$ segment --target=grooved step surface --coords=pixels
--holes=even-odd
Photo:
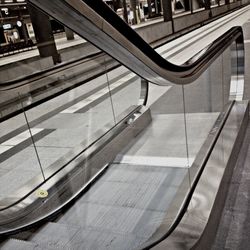
[[[49,223],[39,229],[34,235],[30,237],[29,241],[35,244],[37,244],[44,249],[63,249],[72,239],[78,231],[80,227],[77,227],[65,225],[54,223]]]
[[[28,242],[14,239],[10,239],[8,240],[2,244],[0,244],[0,249],[3,250],[16,250],[14,249],[23,250],[44,250],[36,244],[31,242]]]
[[[81,249],[81,243],[85,245],[86,249],[131,249],[133,245],[135,247],[148,240],[156,230],[162,222],[166,215],[166,212],[174,197],[179,187],[187,173],[189,169],[183,168],[173,168],[124,164],[113,164],[101,178],[98,182],[96,182],[88,192],[79,199],[76,204],[67,211],[58,219],[57,223],[64,225],[76,227],[81,227],[73,238],[67,245],[75,249]]]

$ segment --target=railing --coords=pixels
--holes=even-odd
[[[228,32],[214,42],[203,55],[190,65],[183,65],[179,66],[172,64],[164,59],[156,52],[133,30],[110,9],[106,4],[101,1],[81,1],[77,0],[67,1],[62,1],[58,0],[53,2],[52,7],[50,1],[30,0],[30,3],[34,3],[39,7],[51,15],[56,12],[56,19],[62,23],[66,23],[73,30],[119,61],[134,72],[150,82],[161,85],[169,85],[169,81],[179,84],[184,84],[191,83],[201,75],[206,69],[231,43],[231,38],[236,39],[238,45],[243,44],[242,34],[239,27]],[[62,8],[66,12],[59,12]],[[133,60],[133,65],[130,64]],[[114,45],[116,49],[114,50]]]
[[[112,160],[114,165],[119,164],[123,170],[146,171],[137,175],[139,185],[133,178],[127,181],[133,189],[147,190],[154,186],[154,193],[152,197],[145,191],[146,198],[142,203],[135,201],[134,209],[145,212],[143,222],[147,231],[135,245],[148,244],[155,236],[159,239],[173,229],[182,212],[184,201],[188,201],[188,193],[193,190],[205,165],[199,166],[196,163],[202,153],[211,151],[232,104],[231,100],[242,100],[244,85],[244,47],[242,29],[238,27],[231,29],[187,61],[178,66],[167,61],[146,43],[101,1],[86,1],[74,0],[68,1],[30,0],[30,2],[52,15],[56,19],[106,52],[126,66],[122,66],[111,71],[107,71],[106,60],[90,62],[106,73],[82,85],[83,73],[75,74],[68,83],[67,75],[61,79],[61,84],[78,85],[68,91],[34,107],[26,109],[27,104],[20,101],[22,113],[4,120],[1,124],[1,160],[0,167],[3,173],[0,177],[0,228],[2,233],[10,233],[30,225],[51,215],[82,192],[88,180],[96,179],[102,167],[93,168],[89,162],[97,147],[102,151],[105,144],[131,125],[134,130],[133,123],[142,112],[141,107],[145,106],[147,98],[153,117],[153,123],[143,134],[138,136],[138,140],[122,151],[118,142],[107,154],[113,151],[120,154]],[[71,181],[78,169],[82,169],[83,186],[76,190]],[[58,188],[58,193],[49,191],[53,183],[56,188],[61,177],[66,183],[66,188]],[[148,81],[164,86],[159,90],[151,86],[148,97]],[[19,100],[20,94],[17,87],[14,98]],[[49,199],[55,200],[53,206],[49,206]],[[34,217],[36,210],[41,212],[37,218]],[[19,222],[20,215],[28,219]],[[64,192],[70,193],[64,198]],[[157,211],[152,217],[151,211]],[[65,70],[65,74],[73,74]],[[47,205],[45,210],[40,208]],[[151,220],[156,216],[157,220]],[[20,165],[16,167],[17,161]]]
[[[10,81],[1,82],[0,87],[1,102],[0,117],[0,132],[1,136],[0,147],[1,161],[0,159],[1,177],[0,211],[5,211],[10,208],[19,210],[16,206],[22,207],[23,201],[38,188],[54,176],[61,170],[69,165],[98,141],[107,135],[111,130],[123,125],[129,119],[133,119],[133,115],[147,101],[148,87],[147,82],[125,68],[120,66],[117,70],[118,63],[95,47],[87,44],[85,54],[69,55],[69,60],[57,66],[40,71],[35,66],[31,67],[20,61],[7,70],[15,75],[16,71],[28,68],[30,74]],[[126,92],[133,87],[133,94],[128,102]],[[96,174],[91,173],[86,182]],[[12,179],[8,173],[9,169],[12,173]],[[59,125],[52,125],[53,121]],[[77,123],[76,116],[80,118]],[[74,120],[73,124],[67,123]],[[81,44],[85,41],[80,39]],[[118,100],[123,103],[118,104]],[[15,68],[16,64],[20,67]],[[45,58],[47,63],[49,59]],[[39,196],[35,195],[35,199]]]

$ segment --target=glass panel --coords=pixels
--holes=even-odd
[[[142,88],[145,88],[142,85],[141,78],[123,66],[118,67],[118,68],[107,73],[107,77],[109,85],[109,88],[111,92],[111,98],[113,103],[114,113],[116,124],[120,121],[130,113],[135,110],[138,106],[141,95]]]
[[[227,67],[231,74],[231,82],[230,86],[226,86],[229,88],[226,93],[230,95],[229,99],[232,100],[243,100],[243,93],[247,91],[244,91],[244,62],[243,52],[238,50],[242,48],[238,45],[238,49],[235,43],[234,42],[228,50],[228,53],[223,55],[224,64],[228,63]],[[230,50],[231,48],[231,52],[230,54]],[[246,84],[245,88],[247,88]],[[232,57],[229,56],[232,55]]]
[[[45,132],[38,128],[32,128],[30,132],[24,112],[7,118],[6,116],[1,118],[0,129],[0,206],[1,209],[12,204],[20,199],[38,185],[31,180],[35,177],[41,181],[44,181],[40,164],[32,141],[40,136]],[[18,93],[16,93],[16,99],[12,94],[11,98],[15,98],[15,103],[9,103],[6,109],[11,110],[19,110],[23,107],[20,99],[19,101]],[[5,97],[8,95],[8,91],[4,92],[0,92],[1,97]],[[5,106],[1,106],[1,113],[5,114]],[[30,136],[32,131],[34,138]]]
[[[105,58],[102,56],[88,62],[71,66],[69,73],[75,72],[70,82],[71,89],[64,93],[31,109],[26,112],[31,128],[46,130],[47,134],[40,138],[35,143],[46,178],[68,163],[76,156],[104,134],[115,125],[111,103],[109,89],[105,72]],[[86,76],[87,71],[90,69],[94,70],[96,67],[105,73],[88,82],[82,81]],[[66,75],[68,71],[64,71],[65,83],[62,79],[58,88],[63,85],[68,83],[67,77],[71,75]]]
[[[200,158],[205,155],[206,151],[211,143],[208,140],[208,136],[214,127],[216,121],[228,102],[228,98],[231,72],[230,49],[224,52],[223,56],[221,56],[193,83],[184,87],[184,93],[186,117],[188,150],[189,160],[189,165],[191,168],[191,175],[192,181],[197,172],[197,167],[201,165],[201,161]],[[195,165],[193,163],[199,152],[199,157]]]
[[[50,20],[53,32],[54,39],[56,44],[57,50],[60,55],[61,62],[63,63],[74,60],[87,58],[87,57],[96,53],[100,52],[100,50],[73,32],[73,31],[57,22],[58,21],[51,19],[53,20]]]
[[[106,71],[118,64],[105,54],[95,54],[99,50],[74,34],[75,40],[71,40],[73,35],[71,31],[60,25],[43,13],[39,18],[44,23],[37,28],[37,20],[33,20],[34,29],[40,31],[41,35],[36,35],[37,40],[44,39],[38,44],[40,56],[37,56],[34,50],[30,56],[24,53],[0,59],[1,69],[12,79],[20,78],[22,72],[22,78],[13,82],[4,82],[7,91],[1,92],[1,118],[5,120],[1,124],[1,141],[6,144],[1,144],[1,151],[7,158],[3,162],[3,169],[15,169],[18,163],[18,172],[23,171],[18,180],[14,172],[11,182],[13,181],[13,188],[7,190],[15,196],[14,188],[23,188],[27,181],[32,182],[20,198],[34,188],[61,168],[65,166],[94,142],[102,136],[115,125],[114,111],[111,102]],[[47,47],[48,54],[44,54],[44,43],[51,31],[47,30],[44,26],[49,25],[53,32],[56,28],[58,32],[54,32],[55,40],[49,42],[57,45],[58,50],[54,50],[56,47]],[[10,149],[13,155],[9,153],[9,148],[15,146],[7,143],[18,140],[18,151]],[[33,64],[34,60],[45,67],[41,71]],[[40,15],[35,8],[31,8],[29,11]],[[114,77],[110,75],[108,80],[113,81]],[[69,41],[64,37],[66,30]],[[26,113],[19,114],[24,108]],[[21,71],[24,66],[28,71]],[[47,61],[52,61],[53,67]],[[16,65],[20,71],[15,71]],[[39,177],[33,183],[34,177]],[[60,44],[62,50],[58,49]],[[7,185],[2,191],[9,187]],[[6,81],[10,79],[0,79]],[[44,178],[40,178],[41,173]],[[11,178],[11,174],[6,177]],[[6,71],[9,66],[10,70]]]
[[[105,214],[104,219],[107,223],[102,223],[102,228],[103,234],[109,231],[110,236],[122,235],[126,240],[127,244],[135,248],[151,239],[153,235],[163,222],[166,223],[163,229],[168,230],[176,215],[185,195],[189,188],[188,164],[187,157],[185,129],[182,86],[177,86],[159,87],[150,85],[150,93],[148,106],[151,106],[152,122],[118,155],[113,163],[102,178],[100,182],[95,185],[86,198],[91,204],[98,202],[104,207]],[[129,96],[132,96],[134,86],[129,87],[125,90]],[[115,224],[115,230],[111,234],[109,230]],[[111,193],[106,193],[101,190],[110,190]],[[117,103],[113,101],[114,109]],[[126,218],[126,225],[124,225],[124,218]],[[109,212],[105,210],[108,206]],[[160,234],[167,232],[163,230]],[[133,234],[133,238],[129,237]]]
[[[111,249],[134,249],[146,243],[163,223],[165,223],[163,230],[156,237],[160,236],[166,232],[173,221],[189,188],[188,164],[187,157],[183,101],[183,91],[182,86],[155,87],[150,85],[151,89],[149,103],[153,119],[151,124],[131,141],[127,147],[118,155],[105,172],[79,199],[76,204],[68,209],[63,215],[55,220],[61,225],[77,225],[85,229],[77,235],[77,242],[87,247],[98,249],[103,248],[104,245]],[[112,97],[114,108],[118,105],[118,99],[126,95],[133,96],[131,85],[125,81],[125,88],[113,89]],[[115,79],[124,69],[127,74],[126,68],[122,67],[109,74],[110,87],[112,83],[111,76]],[[120,107],[129,107],[129,99],[124,98]],[[74,249],[74,243],[69,242],[68,246]],[[135,98],[130,100],[135,102]]]
[[[238,65],[237,61],[239,61],[239,58],[237,58],[237,51],[236,44],[234,43],[228,48],[227,48],[221,56],[222,60],[222,65],[223,73],[222,77],[223,81],[223,102],[225,106],[229,101],[238,99],[237,98],[237,87],[240,82],[237,78]]]

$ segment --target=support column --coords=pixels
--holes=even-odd
[[[163,17],[165,22],[170,21],[172,21],[173,17],[172,19],[172,7],[171,0],[162,0],[162,1]]]
[[[151,0],[147,0],[148,8],[148,16],[149,18],[152,17],[152,13]]]
[[[126,0],[124,0],[122,1],[123,9],[123,16],[124,20],[128,23],[128,16],[127,5]]]
[[[54,38],[51,27],[50,20],[48,16],[31,5],[28,4],[28,8],[35,35],[40,56],[43,57],[50,57],[50,55],[53,59],[54,64],[60,63],[61,59],[60,55],[57,51]]]
[[[155,2],[155,14],[158,15],[159,14],[158,1],[157,0],[153,1]]]
[[[26,26],[22,16],[22,11],[21,13],[20,8],[18,8],[18,19],[21,23],[21,28],[22,32],[25,42],[26,43],[27,43],[29,38],[28,35],[26,28]]]
[[[165,23],[166,22],[171,21],[172,27],[172,33],[174,33],[175,32],[174,27],[173,17],[172,10],[172,4],[171,0],[162,0],[163,17]]]
[[[138,18],[136,8],[137,4],[137,0],[130,0],[131,7],[133,12],[134,18],[134,24],[138,24]]]
[[[24,21],[22,19],[21,23],[22,21],[22,27],[21,25],[23,35],[24,37],[25,42],[27,43],[29,39],[28,34],[26,29],[26,25]]]
[[[205,9],[207,9],[205,10],[211,9],[211,4],[210,0],[204,0]]]
[[[67,40],[74,40],[74,32],[70,29],[66,27],[64,27],[65,32]]]

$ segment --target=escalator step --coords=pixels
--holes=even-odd
[[[80,227],[74,226],[70,226],[63,224],[54,223],[50,222],[43,227],[38,230],[34,235],[30,237],[29,241],[33,243],[37,244],[43,248],[44,249],[62,249],[66,246],[65,245],[69,244],[74,236],[80,229]]]
[[[123,233],[125,234],[110,232],[104,232],[100,230],[86,229],[82,229],[82,230],[78,232],[72,240],[66,247],[66,249],[82,250],[83,249],[98,249],[121,250],[125,250],[134,249],[142,243],[146,241],[146,240],[147,239],[138,237],[134,234],[133,233],[129,234]]]
[[[12,250],[16,249],[21,250],[41,250],[44,248],[39,247],[36,243],[28,242],[20,240],[13,239],[9,239],[0,245],[0,249],[3,250]]]

